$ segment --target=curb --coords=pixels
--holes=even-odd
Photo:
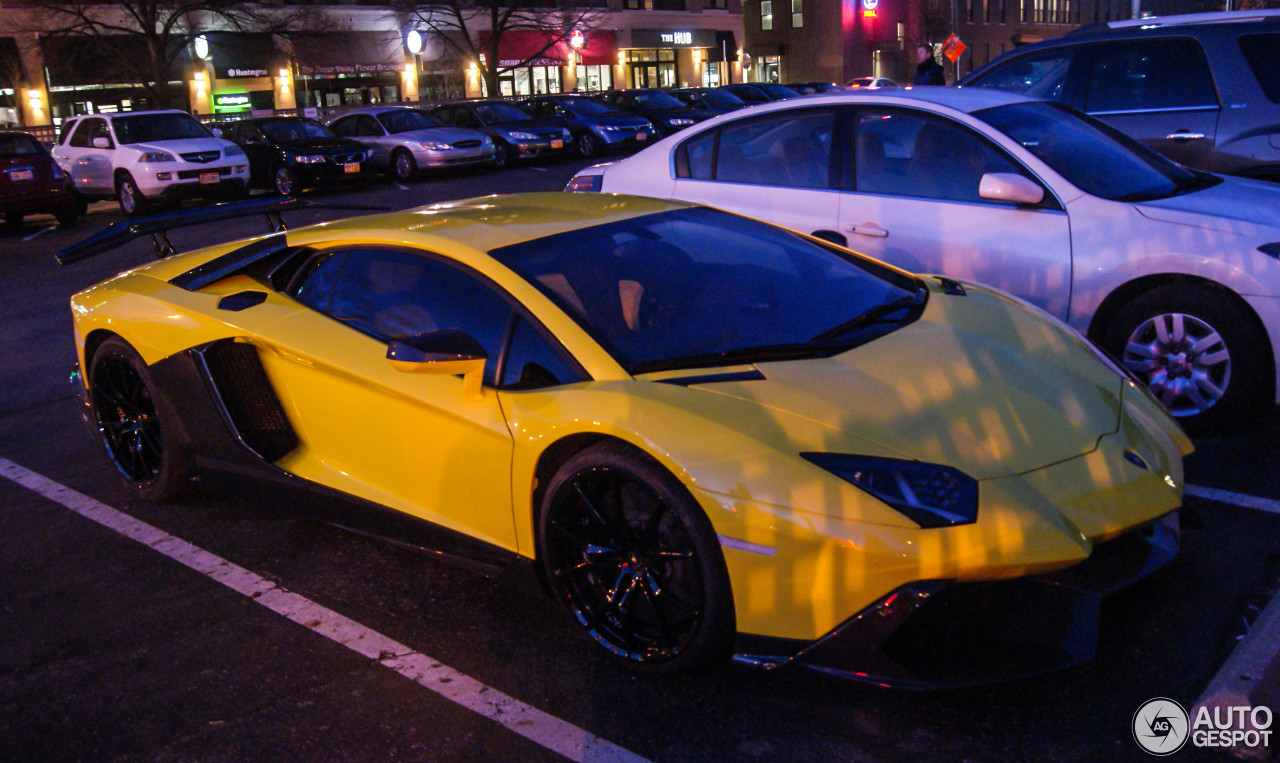
[[[1280,595],[1276,595],[1218,671],[1191,710],[1192,722],[1204,707],[1212,714],[1220,707],[1225,714],[1227,707],[1269,707],[1274,715],[1280,710],[1280,635]],[[1250,760],[1266,760],[1274,755],[1275,748],[1271,746],[1251,747],[1238,746],[1227,749],[1237,757]],[[1247,731],[1252,728],[1247,721],[1241,730]],[[1271,731],[1278,727],[1273,721]]]

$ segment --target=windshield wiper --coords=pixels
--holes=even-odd
[[[926,301],[928,292],[927,287],[919,285],[914,293],[874,307],[812,338],[810,342],[820,343],[836,339],[860,327],[877,322],[896,312],[909,308],[922,306]]]

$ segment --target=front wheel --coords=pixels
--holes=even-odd
[[[540,564],[552,591],[590,638],[634,671],[665,674],[685,671],[729,656],[735,630],[733,604],[727,570],[716,536],[706,516],[677,479],[650,458],[620,443],[603,443],[590,447],[570,459],[550,482],[543,501],[539,530]]]
[[[516,154],[514,147],[499,143],[496,147],[493,163],[494,168],[500,169],[513,166],[515,162]]]
[[[391,159],[391,166],[394,177],[398,180],[407,182],[413,179],[419,170],[415,158],[407,151],[401,150],[394,153]]]
[[[1267,398],[1272,360],[1267,338],[1254,319],[1230,299],[1207,288],[1182,284],[1166,284],[1140,295],[1121,309],[1104,336],[1103,345],[1145,384],[1173,415],[1189,430],[1209,431],[1233,423],[1240,423]]]
[[[581,134],[578,139],[578,150],[582,157],[593,157],[598,151],[597,140],[593,134],[588,131]]]
[[[128,216],[134,216],[142,213],[146,206],[146,199],[131,176],[124,175],[117,180],[116,193],[121,209]]]
[[[290,196],[297,192],[297,181],[295,173],[288,167],[284,166],[280,166],[274,171],[273,178],[275,188],[278,193],[283,196]]]
[[[159,393],[146,363],[130,345],[118,336],[103,341],[89,362],[89,396],[95,425],[109,458],[127,487],[139,497],[148,500],[163,500],[181,493],[187,486],[187,468],[177,441],[177,417],[169,402]]]
[[[77,205],[72,203],[58,209],[53,213],[60,226],[69,227],[75,224],[78,214]]]

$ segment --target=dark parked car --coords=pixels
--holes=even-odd
[[[445,124],[481,131],[491,137],[495,145],[494,165],[498,167],[509,166],[519,160],[540,157],[560,156],[571,152],[575,144],[569,129],[553,119],[534,118],[530,113],[508,102],[496,100],[472,100],[445,104],[433,110],[432,115]]]
[[[1215,172],[1280,181],[1280,9],[1147,18],[1092,26],[1066,36],[1018,48],[961,79],[959,86],[1000,89],[1055,100],[1087,113],[1186,166]]]
[[[769,83],[743,83],[722,86],[718,89],[729,92],[751,105],[797,97],[801,94],[789,88],[781,85]]]
[[[598,99],[607,106],[639,115],[649,120],[658,130],[664,136],[673,134],[687,127],[715,116],[715,112],[709,110],[689,107],[669,94],[659,90],[627,90],[602,93]]]
[[[372,176],[372,151],[359,142],[341,137],[324,125],[313,120],[295,117],[262,117],[217,125],[223,137],[241,146],[250,161],[250,187],[273,188],[282,195],[293,195],[305,189],[330,184],[369,180]]]
[[[26,214],[52,213],[61,225],[73,224],[83,204],[78,198],[70,176],[57,165],[46,148],[30,134],[18,131],[0,131],[0,209],[4,214],[5,224],[18,227]]]
[[[717,88],[703,87],[674,89],[666,92],[690,107],[708,110],[718,114],[725,113],[746,107],[748,104],[740,98],[727,91]]]
[[[821,93],[838,92],[846,89],[833,82],[806,82],[804,83],[790,83],[785,86],[795,91],[801,95],[808,95]]]
[[[603,150],[635,150],[661,137],[650,121],[640,116],[611,108],[585,96],[569,95],[532,97],[523,103],[537,117],[557,120],[573,133],[579,152],[582,156],[590,157]]]

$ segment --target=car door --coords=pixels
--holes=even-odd
[[[844,176],[838,230],[848,238],[850,248],[914,272],[940,274],[990,285],[1020,297],[1062,319],[1067,317],[1072,279],[1071,234],[1068,216],[1052,192],[1016,159],[970,127],[945,116],[908,108],[865,106],[853,111],[853,139],[847,147],[851,171]],[[977,193],[984,173],[1011,173],[1024,176],[1044,187],[1045,199],[1040,205],[1018,205],[984,199]]]
[[[833,106],[788,110],[738,119],[721,125],[718,129],[705,130],[677,147],[676,176],[672,198],[718,207],[769,221],[805,233],[833,230],[840,211],[839,168],[840,153],[831,151],[837,135],[837,111]]]
[[[1195,38],[1166,36],[1152,39],[1115,41],[1088,46],[1088,64],[1081,70],[1084,80],[1078,90],[1082,95],[1081,109],[1180,163],[1202,169],[1210,169],[1221,105],[1203,48]]]
[[[115,146],[105,119],[97,117],[86,117],[80,121],[64,146],[60,146],[62,156],[58,157],[61,165],[72,177],[76,187],[82,193],[109,195],[114,193],[114,173],[111,156]],[[105,140],[105,147],[95,144],[95,138],[100,145]]]
[[[473,273],[419,251],[358,246],[319,253],[294,278],[288,292],[307,308],[273,325],[262,362],[304,445],[280,464],[294,473],[398,509],[508,549],[515,549],[510,478],[513,441],[492,385],[501,342],[513,310],[510,301]],[[397,371],[386,358],[390,339],[445,329],[460,329],[475,338],[487,351],[486,385],[477,396],[469,394],[458,375]]]
[[[255,124],[247,122],[242,122],[231,125],[231,139],[241,147],[249,161],[251,180],[251,186],[270,186],[272,182],[272,166],[277,160],[279,151]]]

